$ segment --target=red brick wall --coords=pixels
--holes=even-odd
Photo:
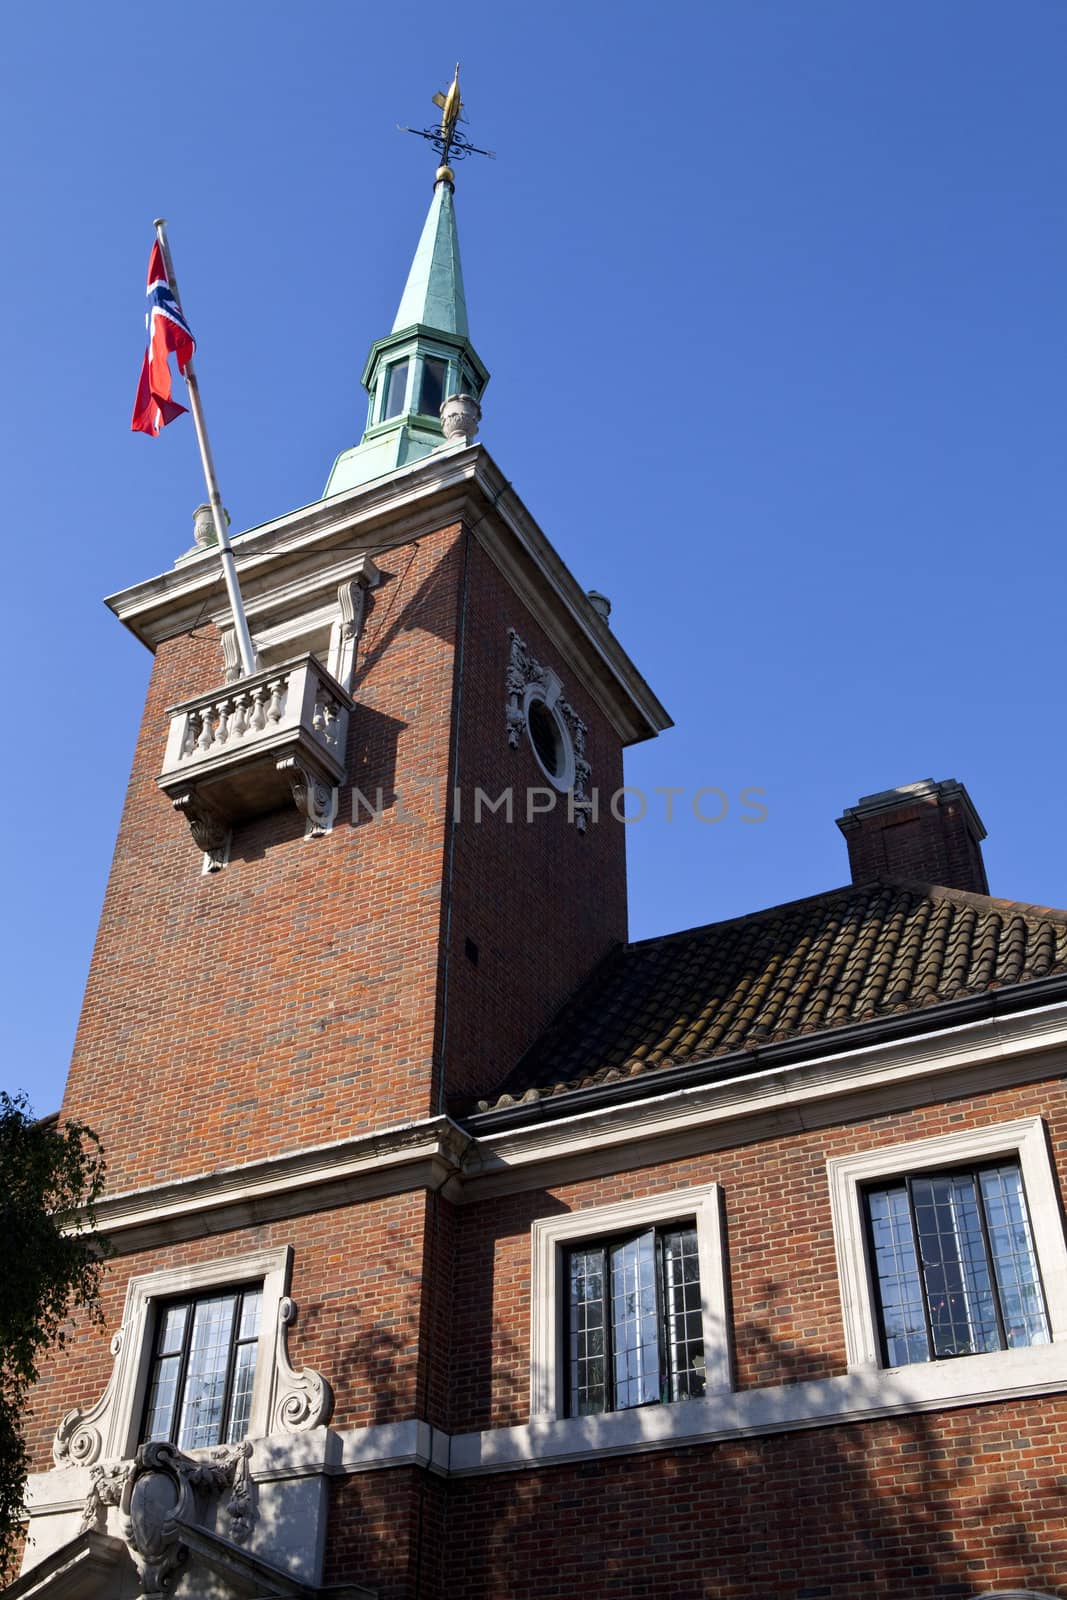
[[[166,707],[220,679],[220,658],[215,639],[202,633],[165,642],[156,658],[63,1108],[96,1128],[105,1146],[111,1190],[130,1188],[341,1138],[370,1128],[429,1115],[444,824],[442,807],[423,801],[420,822],[403,823],[394,805],[382,821],[353,826],[350,793],[343,790],[335,831],[323,840],[304,841],[302,820],[293,807],[236,829],[230,865],[205,878],[187,828],[156,787],[167,731]],[[412,797],[421,781],[441,787],[446,779],[460,553],[456,529],[451,529],[382,557],[387,575],[368,618],[350,746],[354,779],[371,797],[378,786]]]
[[[325,1584],[361,1583],[375,1591],[378,1600],[427,1600],[441,1592],[436,1585],[444,1533],[440,1513],[440,1488],[420,1469],[399,1468],[343,1477],[331,1484],[328,1545],[324,1577]]]
[[[637,1600],[951,1600],[1003,1588],[1027,1588],[1067,1597],[1067,1537],[1063,1516],[1067,1401],[1055,1399],[1026,1401],[561,1466],[547,1470],[458,1480],[449,1483],[447,1584],[438,1592],[471,1600]]]
[[[525,1423],[529,1413],[529,1380],[531,1223],[538,1217],[714,1182],[723,1185],[737,1387],[746,1388],[828,1377],[847,1369],[826,1170],[827,1158],[1032,1115],[1046,1116],[1053,1137],[1057,1170],[1067,1172],[1067,1087],[1060,1079],[839,1127],[816,1130],[568,1186],[458,1208],[451,1393],[453,1426],[457,1431]]]
[[[455,783],[462,797],[459,823],[454,830],[453,897],[449,951],[446,1034],[447,1097],[483,1094],[499,1084],[513,1064],[612,944],[626,937],[625,827],[610,815],[609,800],[623,782],[620,740],[582,683],[570,671],[480,546],[472,540]],[[585,746],[601,801],[599,820],[582,835],[568,817],[566,798],[557,794],[555,810],[527,821],[527,789],[550,789],[525,736],[515,752],[508,747],[505,722],[509,627],[514,627],[536,659],[563,679],[564,695],[588,727]],[[495,800],[506,786],[514,791],[514,820],[484,810],[477,825],[473,818],[474,791],[479,787]],[[468,938],[478,947],[476,967],[466,953]]]

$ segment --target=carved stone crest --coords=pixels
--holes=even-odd
[[[200,1523],[197,1495],[218,1496],[228,1488],[231,1492],[224,1508],[230,1520],[229,1535],[238,1544],[249,1536],[254,1520],[253,1486],[248,1464],[253,1448],[248,1442],[214,1448],[207,1460],[192,1459],[167,1442],[151,1441],[140,1446],[132,1463],[95,1464],[91,1470],[91,1486],[83,1509],[82,1531],[97,1528],[108,1506],[119,1506],[122,1534],[137,1563],[145,1596],[162,1595],[174,1587],[175,1580],[189,1553],[182,1539],[183,1529]]]

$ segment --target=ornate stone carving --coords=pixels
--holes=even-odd
[[[526,646],[513,627],[509,629],[510,650],[506,673],[507,704],[506,708],[507,740],[511,749],[516,750],[520,747],[526,723],[523,705],[525,690],[530,682],[544,683],[544,670],[530,655]]]
[[[102,1423],[112,1402],[115,1388],[117,1363],[99,1400],[87,1411],[75,1407],[64,1415],[54,1436],[52,1448],[54,1462],[58,1467],[77,1466],[89,1466],[98,1460],[102,1447]],[[116,1360],[122,1348],[125,1329],[120,1327],[110,1342],[110,1353]]]
[[[108,1506],[120,1506],[122,1535],[133,1553],[140,1572],[143,1592],[148,1596],[162,1594],[173,1588],[175,1578],[188,1553],[181,1537],[183,1527],[196,1525],[199,1521],[196,1492],[219,1496],[228,1487],[231,1492],[224,1508],[230,1520],[229,1536],[237,1543],[248,1537],[255,1519],[253,1484],[248,1466],[253,1447],[247,1442],[213,1449],[207,1461],[194,1460],[167,1442],[153,1441],[141,1445],[132,1462],[97,1464],[91,1470],[92,1481],[82,1515],[82,1531],[98,1528]]]
[[[90,1469],[91,1485],[83,1509],[81,1524],[82,1533],[100,1527],[107,1506],[118,1506],[121,1502],[122,1492],[130,1469],[127,1463],[115,1463],[103,1464],[97,1463]]]
[[[332,627],[328,666],[329,672],[347,693],[351,693],[355,679],[358,647],[365,620],[368,592],[380,583],[381,575],[379,569],[369,556],[361,556],[357,571],[338,588],[338,616]]]
[[[232,1492],[226,1509],[232,1519],[233,1538],[246,1537],[252,1524],[251,1485],[248,1464],[252,1446],[247,1443],[213,1449],[209,1462],[194,1461],[166,1442],[143,1443],[126,1474],[120,1503],[123,1535],[136,1558],[145,1595],[165,1594],[189,1554],[181,1539],[182,1526],[199,1522],[194,1490],[217,1494],[231,1486]]]
[[[287,1340],[289,1327],[297,1317],[297,1306],[290,1297],[285,1296],[279,1301],[276,1335],[275,1363],[278,1386],[274,1420],[276,1428],[290,1432],[305,1431],[325,1424],[333,1411],[333,1394],[330,1385],[319,1373],[309,1368],[295,1370],[290,1363]]]
[[[562,717],[570,734],[573,746],[575,771],[572,799],[574,820],[579,832],[585,833],[591,808],[590,792],[591,767],[586,754],[587,726],[570,703],[563,697],[561,680],[534,657],[514,628],[509,628],[510,649],[506,673],[506,720],[507,740],[511,749],[518,750],[526,730],[525,696],[530,684],[537,685],[545,690],[545,699]]]
[[[204,549],[216,546],[218,541],[211,504],[203,503],[196,507],[193,514],[194,540],[197,547]]]
[[[227,685],[237,682],[243,675],[243,670],[240,658],[239,646],[235,630],[227,629],[222,634],[221,639],[224,663],[224,680]]]
[[[306,819],[305,838],[320,837],[331,832],[338,808],[338,789],[322,782],[297,757],[289,757],[277,762],[277,770],[287,776],[295,806]]]
[[[230,839],[230,831],[222,817],[201,797],[189,790],[173,796],[174,809],[186,817],[195,843],[205,856],[205,870],[211,872],[218,871],[226,864]]]
[[[440,408],[440,416],[443,430],[446,441],[451,444],[463,439],[468,444],[472,442],[477,432],[482,414],[481,409],[476,399],[467,394],[459,394],[448,397]]]

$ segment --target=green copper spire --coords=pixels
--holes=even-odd
[[[324,494],[325,498],[387,474],[464,436],[452,424],[453,406],[448,411],[449,438],[441,421],[442,404],[456,396],[468,396],[467,416],[478,415],[477,403],[490,377],[470,341],[457,234],[451,168],[440,167],[432,200],[390,334],[372,345],[361,380],[369,395],[367,424],[359,445],[340,454],[333,467]]]
[[[394,334],[417,323],[468,338],[469,333],[452,188],[449,181],[439,181],[435,186],[434,195],[393,325]]]

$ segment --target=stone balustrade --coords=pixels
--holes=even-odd
[[[308,837],[329,832],[336,810],[337,790],[344,777],[351,698],[314,656],[306,655],[170,707],[170,728],[159,785],[189,821],[197,844],[221,866],[234,823],[276,808],[291,798],[306,818]]]

